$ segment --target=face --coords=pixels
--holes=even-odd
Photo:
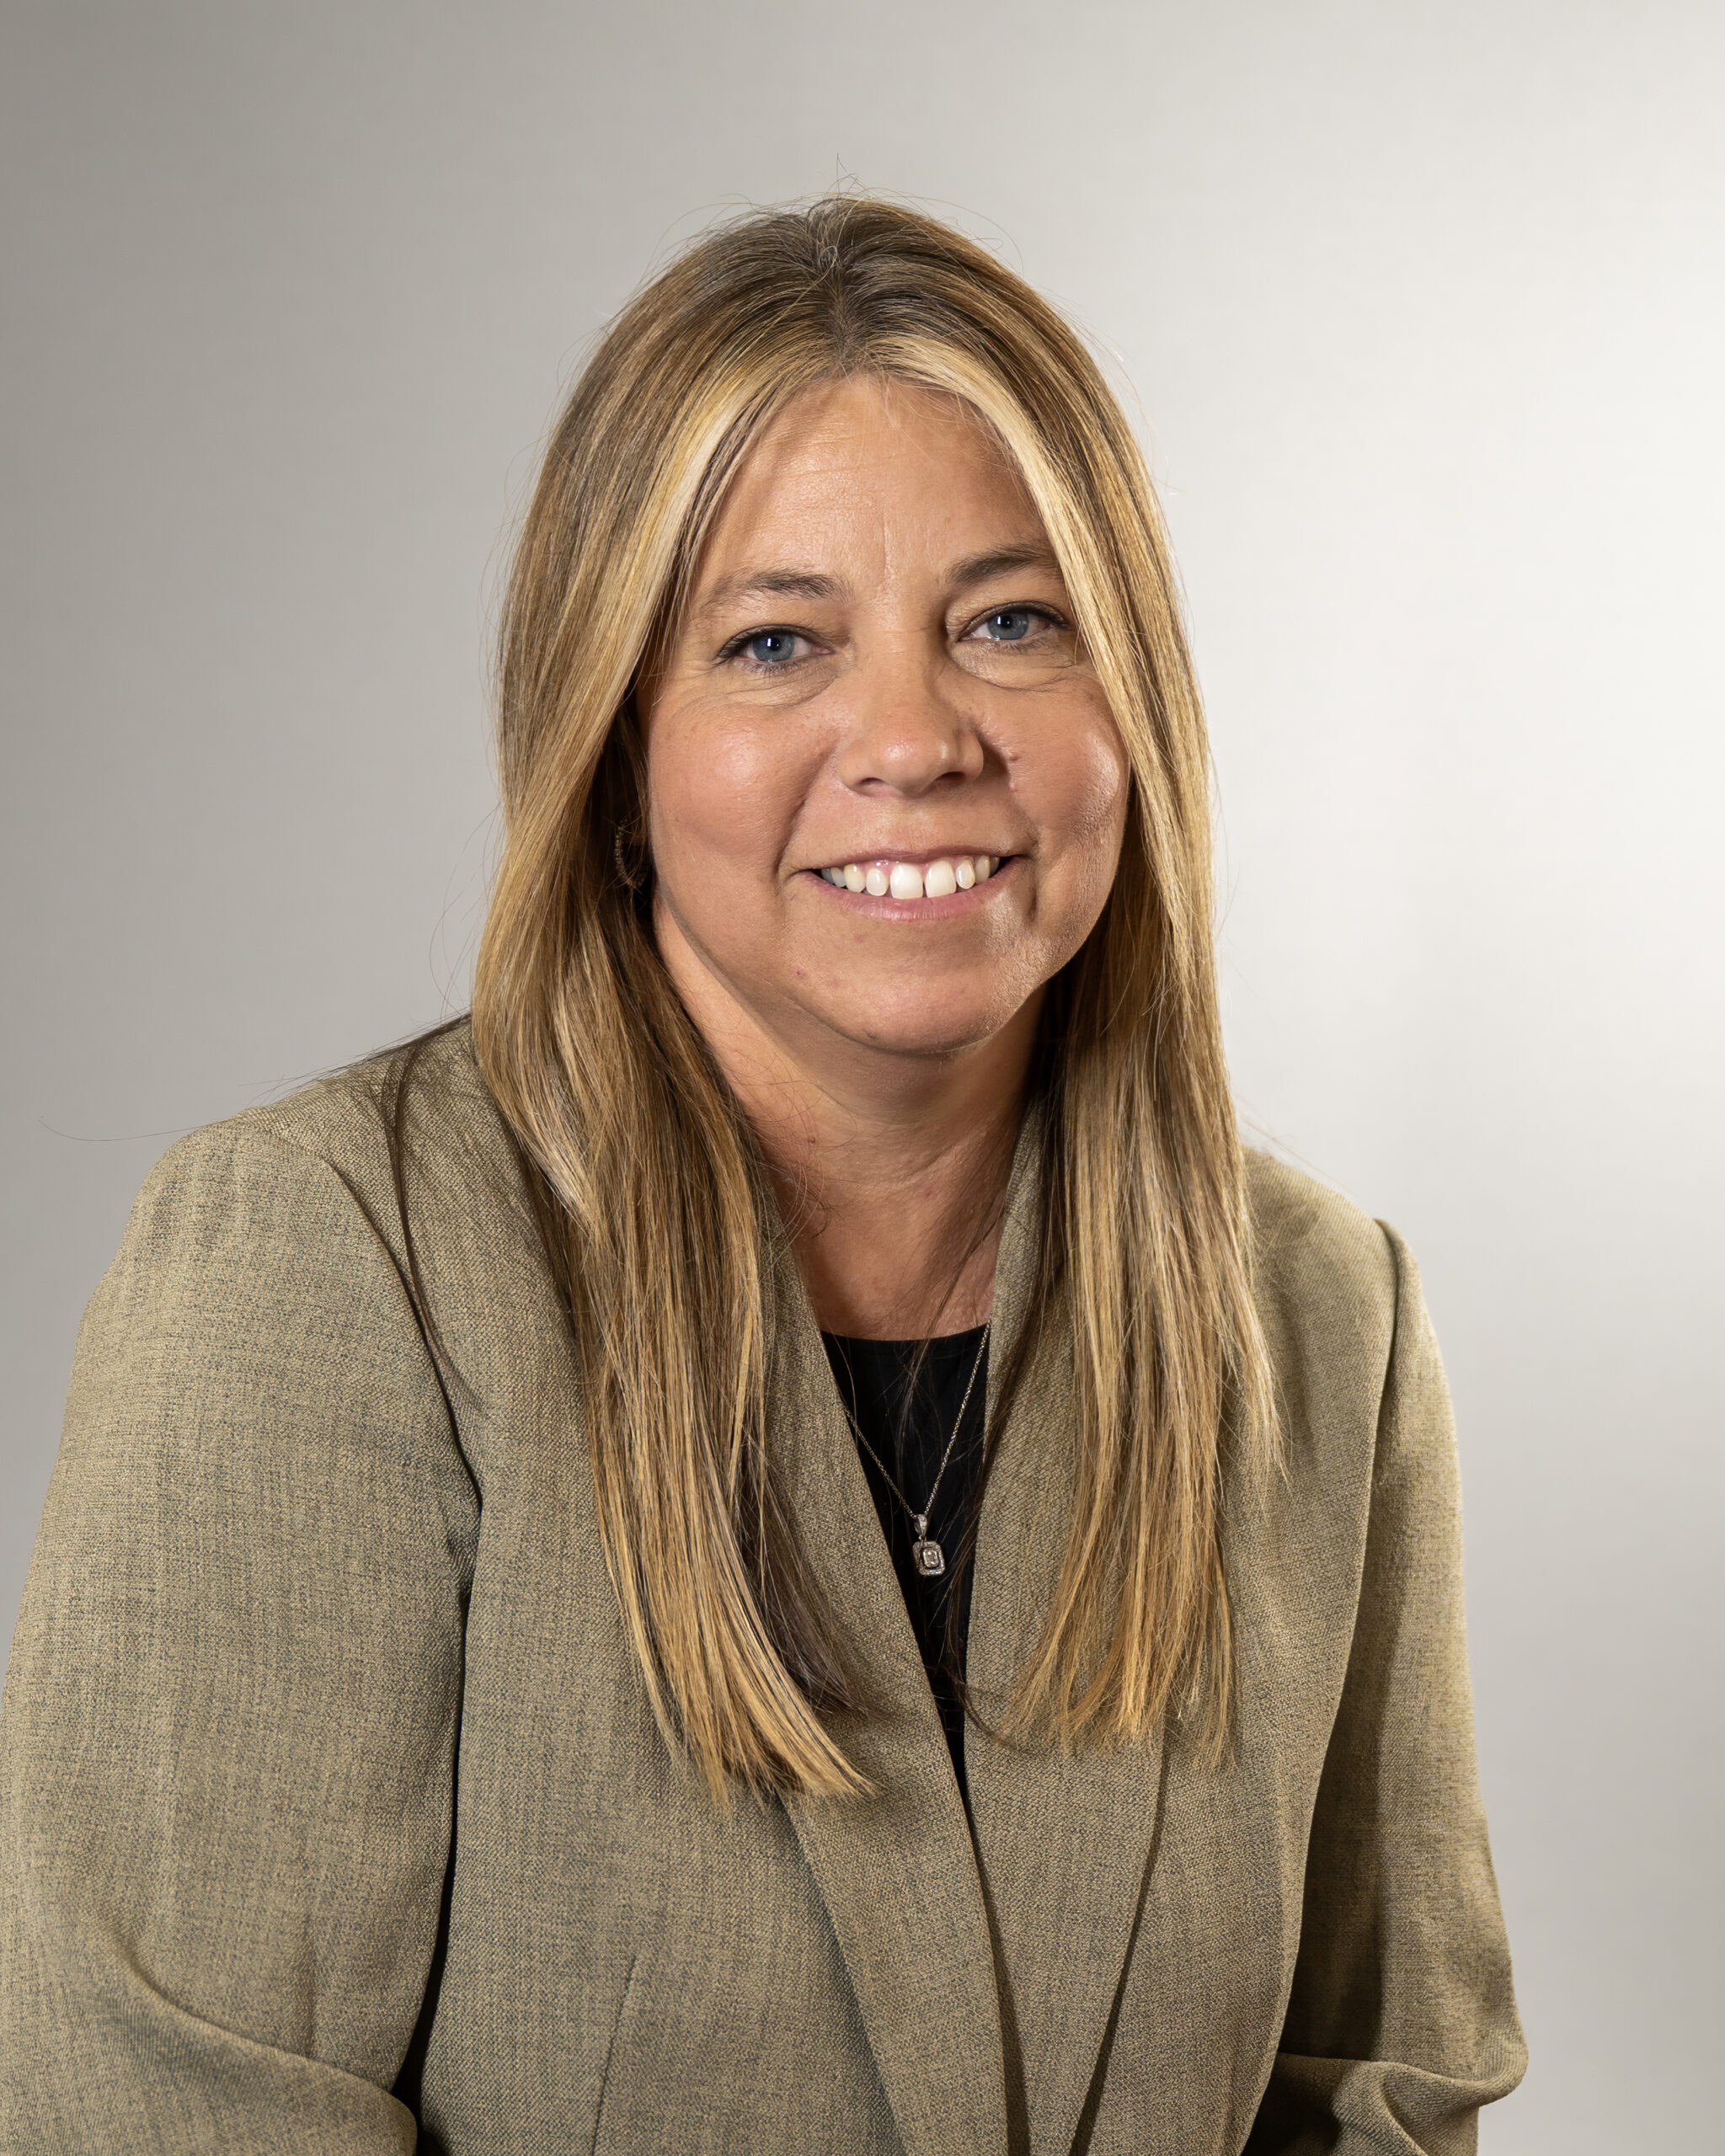
[[[745,461],[708,538],[680,633],[642,702],[658,938],[670,969],[708,1038],[731,1022],[761,1028],[800,1062],[857,1051],[921,1058],[957,1056],[1033,1023],[1042,986],[1077,951],[1099,916],[1118,864],[1130,782],[1123,745],[1075,634],[1071,606],[1042,525],[1022,482],[977,421],[957,402],[906,383],[849,380],[806,392],[779,415]]]

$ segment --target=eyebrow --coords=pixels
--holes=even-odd
[[[698,611],[704,617],[740,599],[769,596],[827,600],[843,596],[840,580],[814,571],[785,568],[742,571],[720,580],[704,598]],[[1022,542],[990,550],[960,560],[948,574],[954,590],[964,590],[1018,568],[1038,568],[1060,576],[1060,564],[1052,550],[1044,542]]]
[[[1058,578],[1060,574],[1060,564],[1053,551],[1044,542],[1012,544],[968,558],[954,566],[951,577],[956,589],[964,590],[1017,569],[1032,568],[1045,570]]]
[[[720,580],[704,598],[699,611],[705,616],[738,600],[758,596],[787,596],[820,600],[837,598],[842,594],[839,580],[814,572],[783,569],[741,572]]]

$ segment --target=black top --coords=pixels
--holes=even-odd
[[[866,1443],[858,1450],[943,1723],[961,1793],[966,1790],[963,1748],[964,1716],[953,1679],[948,1638],[951,1598],[957,1590],[957,1665],[961,1671],[969,1611],[971,1566],[958,1564],[982,1456],[987,1369],[981,1327],[928,1342],[913,1398],[909,1396],[911,1369],[923,1343],[822,1336],[841,1399]],[[919,1569],[913,1551],[916,1528],[882,1470],[882,1462],[911,1507],[921,1512],[927,1503],[974,1369],[977,1373],[964,1419],[928,1518],[928,1534],[944,1552],[946,1572],[930,1577]]]

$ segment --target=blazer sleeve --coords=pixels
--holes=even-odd
[[[62,1438],[16,1634],[0,1721],[0,2145],[18,2156],[106,2149],[377,2156],[414,2148],[414,2116],[390,2092],[414,2030],[434,1951],[450,1844],[465,1608],[478,1509],[441,1386],[392,1256],[339,1175],[313,1152],[228,1125],[185,1140],[152,1175],[81,1328]]]
[[[1245,2156],[1466,2156],[1476,2148],[1478,2107],[1512,2090],[1525,2069],[1525,2051],[1513,1996],[1509,1953],[1478,1787],[1464,1627],[1459,1476],[1449,1396],[1413,1260],[1394,1231],[1386,1230],[1397,1275],[1396,1322],[1379,1422],[1362,1582],[1349,1662],[1316,1798],[1308,1849],[1300,1944],[1279,2048]]]

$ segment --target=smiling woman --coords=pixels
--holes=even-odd
[[[1393,1233],[1238,1143],[1215,1014],[1205,738],[1152,489],[1132,437],[1082,344],[1048,306],[968,240],[905,209],[850,197],[748,217],[703,239],[643,291],[603,339],[558,428],[521,539],[503,638],[499,734],[507,833],[467,1021],[179,1145],[155,1171],[89,1314],[5,1699],[0,2074],[8,2148],[542,2150],[916,2152],[1461,2150],[1523,2060],[1472,1758],[1452,1433],[1413,1264]]]

